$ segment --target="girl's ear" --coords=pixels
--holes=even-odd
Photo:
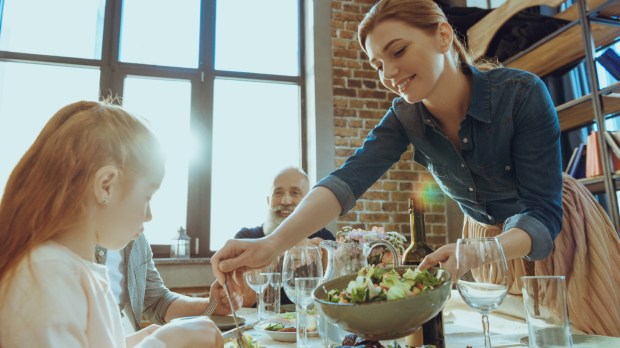
[[[439,48],[442,53],[447,53],[450,49],[453,43],[454,37],[454,32],[451,26],[446,22],[441,22],[438,26],[438,30]]]
[[[105,205],[110,202],[114,194],[117,194],[119,185],[120,175],[119,170],[114,166],[109,165],[103,167],[99,169],[95,175],[94,186],[94,194],[96,201],[100,204]]]

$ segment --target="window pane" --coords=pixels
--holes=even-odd
[[[298,0],[264,0],[260,1],[246,0],[221,0],[217,2],[216,19],[216,40],[215,67],[219,70],[224,70],[295,76],[299,75],[299,17]]]
[[[161,0],[124,0],[121,21],[120,60],[124,62],[194,68],[198,66],[198,56],[200,8],[200,0],[187,0],[172,2]]]
[[[125,79],[124,88],[123,105],[127,110],[148,120],[159,139],[166,156],[166,170],[164,179],[160,188],[155,194],[151,202],[153,220],[145,225],[145,233],[151,244],[171,244],[180,226],[186,229],[188,175],[189,161],[193,152],[190,131],[190,116],[191,86],[190,81],[154,78],[149,78],[130,76]]]
[[[2,153],[0,163],[0,195],[4,192],[4,188],[9,175],[19,160],[34,141],[43,127],[55,112],[66,105],[81,100],[98,100],[99,82],[99,70],[69,67],[62,67],[38,64],[32,64],[0,62],[0,148]]]
[[[4,0],[4,10],[0,17],[1,26],[0,31],[0,50],[27,53],[93,59],[101,59],[103,24],[105,9],[105,0]]]
[[[227,80],[215,80],[214,107],[213,162],[211,207],[211,249],[215,250],[219,248],[238,231],[243,227],[253,227],[261,225],[267,213],[267,204],[266,197],[275,174],[278,170],[291,165],[299,166],[301,162],[300,117],[299,86],[293,85]]]

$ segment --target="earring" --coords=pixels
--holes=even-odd
[[[106,198],[102,198],[104,199],[101,199],[101,204],[105,204],[104,205],[108,203],[107,199]]]

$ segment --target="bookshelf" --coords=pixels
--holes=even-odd
[[[560,105],[556,105],[561,130],[566,131],[596,123],[601,132],[598,132],[598,149],[602,162],[603,176],[580,180],[592,193],[606,193],[608,213],[617,231],[620,231],[620,216],[616,191],[620,189],[620,175],[614,174],[610,164],[610,157],[604,137],[606,115],[620,114],[620,82],[601,90],[599,85],[594,58],[596,50],[614,44],[620,37],[620,0],[575,0],[573,5],[553,17],[571,22],[525,50],[503,62],[504,66],[530,71],[541,77],[584,59],[591,94]],[[510,18],[525,8],[544,5],[556,8],[567,0],[507,0],[504,4],[494,10],[469,29],[467,33],[469,47],[477,58],[483,56],[497,30]]]

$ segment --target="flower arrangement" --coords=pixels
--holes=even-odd
[[[404,244],[407,242],[406,237],[395,231],[385,232],[383,227],[374,226],[370,231],[361,229],[355,229],[350,226],[342,227],[344,228],[336,233],[336,240],[340,242],[351,243],[366,243],[381,240],[390,243],[397,251],[399,255],[395,257],[399,257],[405,252]],[[385,248],[381,246],[376,246],[371,252],[368,258],[368,263],[383,266],[389,266],[394,264],[393,259],[394,256]]]

